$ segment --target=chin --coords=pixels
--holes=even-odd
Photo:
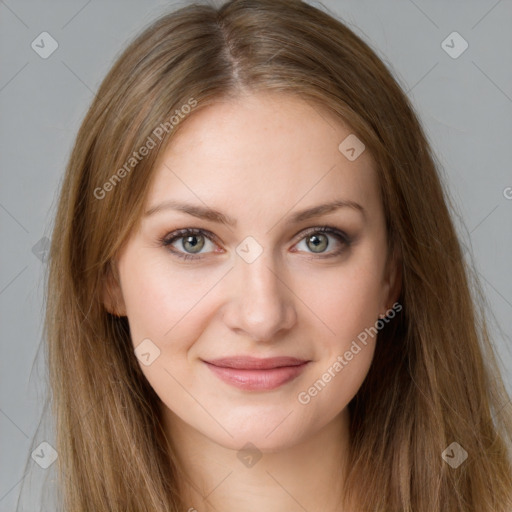
[[[312,427],[307,425],[292,408],[276,407],[273,413],[262,408],[258,411],[253,407],[251,412],[246,414],[239,413],[236,417],[231,416],[222,422],[223,426],[232,436],[222,429],[208,429],[208,432],[202,432],[213,441],[229,449],[240,450],[249,442],[260,451],[266,453],[275,452],[289,448],[301,442],[308,434]]]

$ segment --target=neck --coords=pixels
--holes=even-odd
[[[241,452],[227,448],[213,441],[183,422],[165,407],[164,416],[165,429],[172,437],[172,441],[183,477],[178,483],[187,511],[208,512],[224,512],[239,511],[254,512],[264,510],[268,512],[287,510],[305,510],[309,512],[341,512],[340,498],[346,473],[346,460],[349,444],[349,415],[347,409],[313,435],[297,444],[285,449],[262,453]]]

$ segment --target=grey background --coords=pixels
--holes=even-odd
[[[0,511],[13,511],[24,473],[24,465],[42,409],[45,387],[45,366],[37,352],[42,334],[44,267],[44,237],[50,238],[56,195],[76,132],[102,78],[126,43],[151,21],[177,4],[155,0],[52,0],[44,1],[0,0],[0,130],[1,158],[0,217],[2,241],[0,248],[1,379],[0,398]],[[326,0],[322,3],[372,46],[392,70],[414,104],[442,166],[441,173],[462,217],[455,219],[467,251],[465,255],[473,261],[496,324],[491,325],[508,388],[512,391],[512,278],[510,270],[512,239],[512,156],[512,1],[508,0],[450,0],[399,0],[387,1]],[[43,60],[30,46],[43,30],[49,32],[60,47],[48,58]],[[455,30],[470,44],[467,50],[454,60],[442,49],[441,42]]]

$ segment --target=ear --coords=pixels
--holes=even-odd
[[[381,311],[385,312],[391,308],[393,304],[397,302],[401,292],[402,286],[402,260],[401,253],[398,247],[396,247],[393,253],[388,259],[385,273],[384,284],[383,304],[381,304]]]
[[[108,266],[104,282],[102,299],[106,310],[111,314],[119,317],[126,316],[126,310],[116,264],[111,261]]]

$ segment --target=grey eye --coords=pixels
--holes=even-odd
[[[314,252],[318,252],[320,253],[326,250],[329,245],[328,237],[324,234],[319,233],[317,234],[313,234],[306,237],[306,245]]]
[[[180,243],[185,251],[193,253],[197,253],[201,251],[205,244],[204,236],[199,234],[189,235],[181,238],[182,242]]]

